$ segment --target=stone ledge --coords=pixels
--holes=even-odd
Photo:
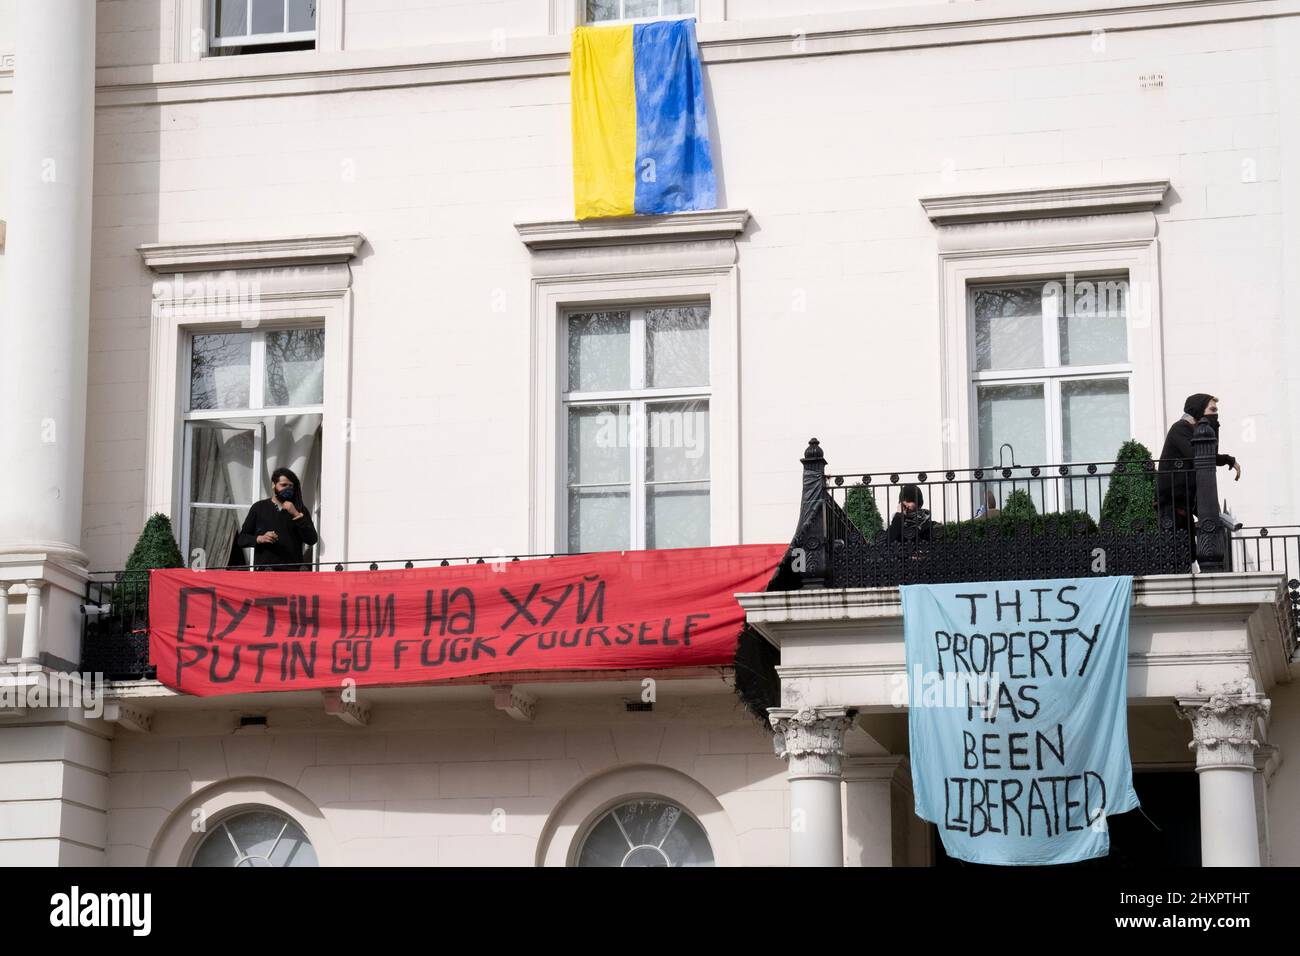
[[[165,274],[192,271],[206,271],[258,267],[300,265],[315,265],[347,262],[358,254],[365,240],[359,232],[309,236],[298,236],[259,240],[192,241],[147,243],[137,247],[147,267],[155,272]]]
[[[932,223],[938,226],[1039,218],[1153,211],[1162,202],[1171,182],[1167,180],[1140,180],[1120,182],[922,197],[919,201]]]
[[[596,247],[634,243],[647,243],[720,239],[733,239],[744,231],[751,215],[744,209],[721,209],[656,215],[584,220],[563,220],[514,224],[520,238],[531,251]]]

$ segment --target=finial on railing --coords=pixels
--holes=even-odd
[[[792,548],[799,551],[799,571],[805,586],[824,586],[829,572],[829,546],[826,510],[827,491],[825,474],[827,462],[819,441],[815,437],[810,439],[801,462],[803,466],[800,514]]]
[[[1202,571],[1219,571],[1224,569],[1226,553],[1226,531],[1221,520],[1216,474],[1218,447],[1218,435],[1209,418],[1202,417],[1195,425],[1192,440],[1195,475],[1197,529],[1196,533],[1195,558]]]

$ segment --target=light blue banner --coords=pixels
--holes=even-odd
[[[1131,576],[1050,580],[902,586],[912,776],[917,815],[936,824],[948,855],[967,862],[1003,865],[1065,864],[1104,856],[1110,851],[1106,816],[1136,808],[1127,733],[1127,658]]]

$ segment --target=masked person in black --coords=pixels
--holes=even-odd
[[[1197,504],[1192,438],[1196,424],[1203,417],[1208,419],[1217,434],[1220,426],[1218,415],[1217,397],[1202,392],[1187,397],[1182,417],[1170,427],[1160,457],[1157,479],[1157,502],[1161,528],[1172,526],[1193,533]],[[1232,455],[1218,453],[1215,465],[1232,467],[1236,474],[1235,480],[1240,480],[1241,467]]]
[[[301,485],[295,473],[287,468],[277,468],[272,475],[272,497],[252,504],[237,538],[237,545],[242,548],[254,548],[254,570],[298,571],[310,569],[303,563],[303,547],[317,544],[318,537],[309,512],[301,496]]]
[[[929,511],[923,508],[924,498],[920,488],[912,483],[902,486],[899,498],[899,510],[894,516],[889,527],[887,541],[892,542],[930,541],[931,518]]]

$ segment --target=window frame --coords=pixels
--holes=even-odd
[[[615,303],[628,308],[644,305],[669,305],[686,301],[708,302],[710,311],[709,332],[709,431],[710,545],[741,544],[742,526],[740,509],[739,338],[738,287],[734,245],[727,241],[726,247],[694,249],[684,256],[669,256],[661,251],[642,251],[640,261],[618,256],[616,273],[592,274],[593,260],[584,256],[585,274],[551,274],[532,278],[532,422],[530,432],[529,548],[534,553],[567,553],[567,454],[559,433],[566,420],[561,391],[567,372],[567,351],[559,350],[560,332],[568,313]],[[570,260],[561,253],[558,269]]]
[[[154,300],[151,306],[148,411],[144,469],[146,514],[159,512],[173,516],[181,499],[184,429],[183,413],[188,410],[190,369],[185,359],[187,334],[250,327],[246,321],[230,318],[228,294],[214,295],[211,287],[246,281],[259,287],[255,324],[260,326],[313,325],[325,328],[324,393],[320,499],[331,504],[321,512],[316,560],[323,564],[347,560],[349,461],[351,420],[352,302],[350,260],[364,240],[358,233],[339,236],[262,240],[239,245],[223,244],[222,268],[213,271],[210,242],[140,246],[147,267],[155,273]],[[257,265],[258,256],[293,257],[295,265]],[[159,298],[159,293],[168,286],[173,294]]]
[[[310,31],[287,31],[288,7],[288,0],[281,0],[283,12],[282,24],[286,29],[278,33],[247,34],[229,37],[219,37],[217,33],[217,0],[206,0],[207,44],[209,49],[232,47],[260,46],[311,41],[317,42],[320,31],[320,4],[318,0],[315,12],[315,27]],[[251,8],[253,0],[244,0],[247,12],[246,21],[251,29]]]
[[[185,387],[181,389],[179,397],[182,403],[181,422],[180,494],[181,513],[174,525],[177,529],[180,549],[188,565],[191,561],[190,540],[193,518],[191,511],[196,507],[246,514],[248,506],[261,498],[264,455],[264,437],[256,425],[268,418],[307,414],[321,414],[322,442],[327,423],[325,395],[319,404],[291,406],[265,406],[264,401],[265,379],[265,342],[267,334],[281,331],[319,329],[326,334],[325,352],[321,360],[323,373],[329,349],[328,338],[323,321],[283,321],[259,323],[254,329],[237,325],[187,330],[184,335],[181,366],[185,374]],[[246,426],[254,435],[252,479],[254,483],[252,501],[248,504],[196,503],[193,499],[193,436],[195,423],[210,423],[235,428]],[[236,333],[251,335],[249,359],[249,405],[240,407],[196,410],[189,408],[192,400],[191,383],[194,339],[197,335]],[[321,513],[320,495],[311,500],[312,521],[319,527]],[[248,568],[252,568],[252,548],[244,550]],[[324,451],[322,447],[322,485],[324,470]],[[310,548],[314,558],[318,547]]]
[[[313,868],[321,867],[319,855],[310,835],[293,815],[278,807],[271,806],[245,805],[224,811],[215,818],[206,821],[206,828],[188,850],[184,864],[186,868],[194,868],[196,858],[208,841],[217,838],[223,828],[227,828],[231,822],[243,816],[258,814],[270,815],[283,819],[287,825],[291,824],[297,828],[312,851],[317,860]],[[239,868],[237,862],[230,868]],[[237,851],[243,849],[236,846]]]
[[[630,805],[643,802],[655,802],[675,807],[681,815],[690,819],[701,831],[713,860],[703,868],[715,868],[719,866],[718,853],[715,848],[708,829],[695,812],[681,801],[669,798],[657,793],[637,793],[625,795],[611,802],[607,801],[604,808],[590,815],[584,823],[575,838],[571,852],[571,868],[582,868],[580,861],[587,843],[596,828],[605,818]]]
[[[977,468],[980,463],[979,432],[979,388],[986,385],[1042,385],[1045,412],[1044,433],[1045,461],[1018,461],[1019,465],[1067,464],[1064,443],[1063,384],[1076,381],[1125,381],[1129,386],[1127,434],[1133,435],[1135,425],[1133,387],[1132,332],[1126,311],[1125,321],[1127,361],[1089,365],[1063,365],[1060,361],[1059,315],[1051,321],[1039,315],[1043,346],[1044,364],[1038,367],[977,370],[974,299],[979,289],[1029,287],[1049,281],[1065,281],[1066,275],[1057,273],[1009,280],[971,281],[966,286],[967,342],[966,361],[970,380],[968,400],[969,408],[970,459]],[[1132,284],[1128,273],[1073,273],[1074,281],[1106,282],[1121,281]]]
[[[560,448],[557,456],[562,470],[564,501],[558,515],[557,542],[569,551],[569,440],[568,411],[574,407],[617,404],[630,406],[629,417],[637,421],[638,436],[648,438],[646,422],[650,405],[659,403],[705,400],[712,414],[712,385],[691,386],[652,387],[646,384],[645,363],[647,344],[645,313],[649,308],[704,307],[709,308],[710,366],[712,362],[712,306],[708,299],[696,298],[692,300],[626,303],[622,302],[592,303],[560,311],[556,351],[560,360],[560,392],[561,420],[556,430]],[[629,364],[631,381],[630,388],[573,392],[568,389],[569,318],[575,315],[600,311],[625,311],[629,313]],[[629,444],[629,550],[646,550],[648,514],[646,444]],[[691,484],[708,483],[711,516],[712,512],[712,470],[708,479],[682,482]],[[711,449],[713,432],[710,419],[709,444]]]
[[[968,305],[968,287],[973,284],[992,285],[1056,278],[1073,273],[1076,277],[1126,274],[1131,288],[1127,306],[1131,437],[1157,448],[1166,428],[1161,333],[1161,294],[1154,217],[1143,215],[1096,215],[1083,230],[1051,220],[1018,225],[1011,232],[1004,223],[967,226],[952,238],[940,235],[940,282],[939,286],[941,389],[941,464],[946,470],[978,467],[978,408],[975,397],[972,321]],[[1133,292],[1143,289],[1140,308]],[[1089,366],[1069,367],[1071,373]]]
[[[693,18],[699,19],[701,0],[691,0],[693,11],[686,13],[665,14],[661,12],[654,16],[628,17],[622,16],[601,20],[594,20],[589,17],[587,0],[578,0],[581,4],[580,17],[580,24],[591,26],[631,24]],[[621,15],[628,0],[618,0]],[[661,11],[665,0],[657,0],[659,7]]]

